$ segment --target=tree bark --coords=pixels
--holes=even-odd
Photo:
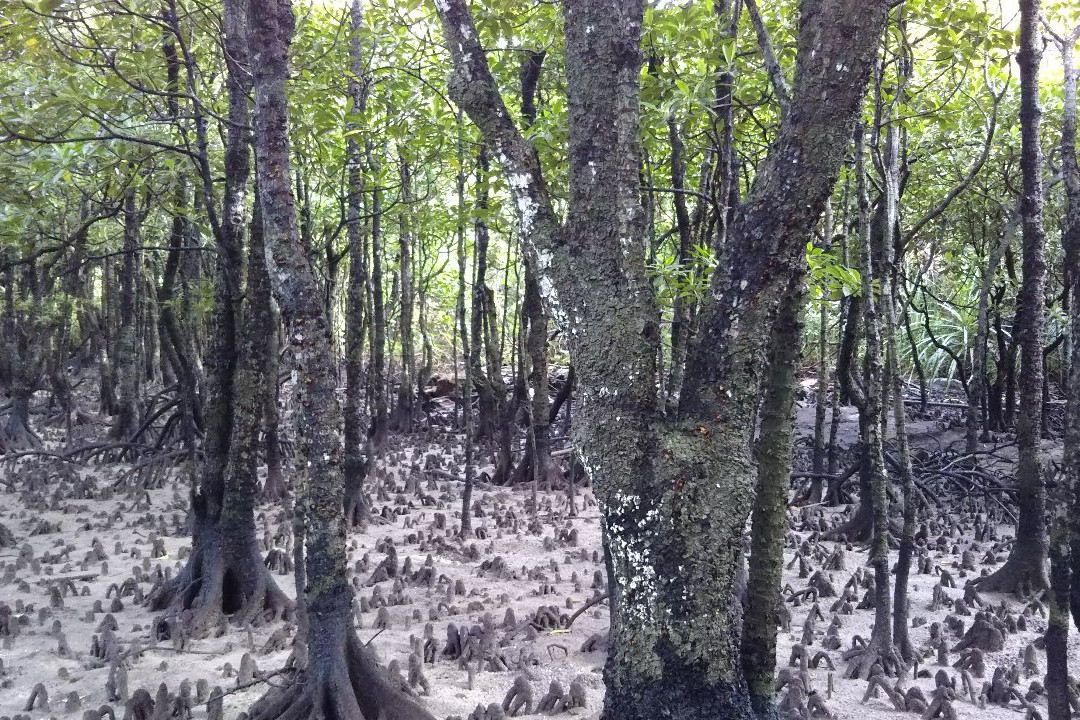
[[[266,260],[273,291],[284,316],[295,363],[300,414],[298,482],[303,487],[307,514],[320,520],[306,526],[306,586],[301,588],[307,620],[306,658],[297,658],[301,667],[282,688],[273,688],[250,709],[252,720],[285,717],[335,718],[339,720],[385,717],[397,720],[429,720],[433,717],[393,687],[375,665],[369,650],[357,638],[353,623],[353,592],[347,580],[346,524],[343,503],[343,449],[339,433],[343,420],[334,382],[331,337],[308,252],[299,235],[290,180],[290,149],[286,98],[287,58],[295,22],[289,0],[250,0],[247,7],[251,25],[252,66],[256,101],[254,123],[260,205],[264,218]]]
[[[910,617],[909,613],[908,586],[913,553],[915,528],[914,479],[906,425],[907,418],[903,392],[904,384],[899,362],[899,343],[896,306],[899,301],[900,261],[893,252],[896,247],[900,193],[899,128],[895,122],[890,122],[886,129],[886,138],[882,161],[884,178],[885,222],[886,238],[882,245],[885,255],[883,264],[888,277],[882,277],[882,312],[885,322],[886,377],[891,389],[890,393],[903,500],[903,522],[900,534],[900,548],[895,570],[895,582],[892,639],[895,650],[905,662],[911,662],[916,654],[909,637]]]
[[[119,394],[116,413],[110,433],[112,439],[120,441],[131,441],[137,428],[139,416],[138,394],[140,373],[136,334],[136,285],[140,276],[140,229],[141,221],[136,202],[135,189],[125,191],[123,202],[124,231],[119,306],[119,322],[116,345],[117,351],[114,369],[118,376]]]
[[[536,262],[541,295],[566,334],[582,397],[575,415],[574,444],[601,504],[612,609],[605,718],[751,718],[749,695],[738,661],[732,589],[755,472],[750,455],[750,438],[769,336],[783,292],[798,280],[807,237],[834,185],[885,18],[887,3],[832,0],[804,4],[792,110],[730,229],[729,245],[742,251],[723,258],[703,310],[701,328],[690,349],[678,418],[665,418],[658,395],[659,312],[645,269],[645,249],[639,193],[638,113],[642,6],[640,0],[571,0],[564,5],[569,123],[569,195],[567,223],[559,225],[534,148],[515,127],[496,86],[464,0],[440,0],[436,5],[454,67],[449,90],[480,130],[506,174],[525,250]]]
[[[407,433],[412,431],[415,417],[415,394],[414,390],[415,360],[413,337],[414,285],[412,261],[412,177],[410,163],[403,157],[399,157],[399,166],[403,207],[400,212],[398,240],[400,295],[399,337],[401,349],[401,378],[398,385],[396,406],[391,423],[396,430]]]
[[[870,501],[872,516],[872,536],[869,561],[874,570],[875,580],[874,588],[875,622],[870,640],[864,651],[851,659],[846,673],[848,677],[857,678],[868,676],[873,666],[879,663],[888,675],[896,675],[902,667],[892,642],[892,603],[889,572],[889,512],[888,479],[885,466],[882,421],[882,400],[883,380],[881,327],[874,290],[875,272],[874,247],[882,244],[873,242],[865,163],[865,130],[856,132],[855,165],[859,211],[860,271],[862,278],[861,301],[866,349],[865,358],[864,402],[859,415],[865,419],[865,457],[868,462]],[[888,292],[887,284],[883,283],[882,297]]]
[[[817,382],[815,404],[815,418],[813,442],[812,469],[816,476],[812,479],[806,502],[813,504],[820,503],[823,498],[823,479],[819,476],[826,472],[826,419],[831,372],[829,365],[828,352],[828,298],[823,295],[819,300],[819,325]],[[833,214],[831,202],[827,202],[822,227],[825,248],[830,250],[833,234]]]
[[[363,184],[361,144],[355,133],[360,128],[353,123],[346,150],[348,191],[347,204],[347,230],[349,266],[345,329],[345,370],[346,380],[344,413],[345,475],[345,518],[350,527],[366,527],[369,513],[363,491],[363,482],[367,474],[370,453],[366,453],[366,434],[364,430],[364,393],[366,385],[363,363],[366,331],[367,244],[361,220]],[[363,16],[359,0],[353,0],[350,11],[351,22],[349,96],[353,104],[353,112],[361,115],[365,112],[368,90],[362,46]]]
[[[1080,24],[1065,38],[1054,36],[1061,54],[1064,73],[1064,104],[1060,145],[1063,178],[1066,191],[1066,208],[1062,239],[1071,299],[1069,314],[1071,339],[1069,365],[1065,386],[1067,405],[1062,479],[1056,483],[1049,548],[1051,565],[1048,627],[1046,632],[1048,713],[1050,720],[1067,720],[1070,716],[1068,660],[1068,636],[1070,609],[1073,622],[1080,628],[1080,520],[1076,517],[1080,509],[1080,397],[1080,170],[1076,152],[1077,85],[1080,74],[1074,60],[1074,46],[1080,35]]]
[[[382,192],[380,176],[380,164],[375,153],[372,141],[365,140],[365,154],[368,172],[372,178],[371,199],[371,279],[372,311],[371,368],[370,385],[372,393],[372,411],[373,423],[371,432],[375,447],[380,448],[385,442],[389,425],[386,368],[386,311],[384,297],[382,264],[383,258],[382,233]]]
[[[1046,568],[1048,537],[1045,516],[1045,483],[1039,449],[1042,416],[1044,307],[1046,265],[1043,222],[1042,155],[1039,138],[1041,113],[1038,95],[1038,76],[1042,50],[1038,32],[1039,0],[1022,0],[1018,62],[1020,67],[1021,105],[1020,109],[1021,135],[1023,279],[1018,297],[1018,317],[1015,326],[1020,350],[1022,371],[1019,380],[1020,407],[1017,422],[1018,467],[1017,472],[1019,520],[1015,542],[1006,563],[992,574],[975,580],[981,591],[1011,592],[1025,596],[1048,587]]]
[[[760,419],[760,434],[756,445],[757,485],[752,514],[749,570],[740,648],[742,669],[747,681],[752,705],[759,718],[771,718],[775,700],[774,673],[776,667],[777,607],[782,600],[780,594],[784,563],[783,553],[793,446],[794,422],[793,414],[797,387],[797,366],[800,355],[803,328],[800,316],[805,293],[801,276],[790,289],[773,327]]]
[[[465,238],[466,230],[465,184],[465,162],[463,130],[463,112],[458,110],[458,163],[457,184],[458,206],[456,249],[458,269],[458,283],[456,301],[456,316],[461,342],[464,371],[464,382],[461,390],[464,437],[464,485],[462,494],[460,534],[463,539],[472,535],[472,498],[475,467],[474,454],[474,434],[472,401],[473,383],[472,343],[476,342],[475,334],[470,338],[470,325],[475,326],[476,321],[470,322],[466,314],[465,292],[466,264]]]

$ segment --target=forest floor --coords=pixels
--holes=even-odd
[[[360,613],[361,633],[384,663],[397,660],[405,674],[414,637],[422,639],[428,621],[441,648],[451,622],[464,631],[491,615],[498,641],[495,652],[511,669],[497,672],[485,667],[471,679],[457,661],[442,658],[422,668],[431,690],[416,689],[435,718],[466,717],[480,704],[500,703],[518,676],[526,677],[538,702],[555,680],[565,689],[576,681],[587,693],[586,717],[596,717],[602,705],[603,640],[609,618],[603,602],[582,613],[569,629],[552,626],[544,605],[567,617],[598,593],[593,577],[603,573],[598,513],[587,488],[578,496],[579,515],[569,519],[563,493],[541,493],[537,524],[526,510],[529,490],[479,487],[475,495],[486,515],[473,521],[488,537],[461,543],[450,536],[461,488],[443,473],[424,471],[427,456],[447,456],[443,443],[399,438],[373,481],[383,488],[373,506],[391,516],[350,537],[358,596],[388,598],[388,628],[376,629],[378,609]],[[150,633],[156,615],[129,595],[114,601],[117,588],[130,578],[146,593],[158,568],[175,574],[191,538],[180,534],[188,500],[187,478],[175,467],[160,475],[161,487],[144,491],[129,466],[40,464],[24,459],[0,464],[0,522],[14,534],[14,546],[0,550],[0,605],[8,605],[22,632],[3,639],[0,654],[0,718],[27,712],[31,718],[74,717],[107,703],[108,664],[91,651],[100,625],[110,609],[117,622],[116,638],[128,655],[135,644],[143,651],[127,658],[129,694],[144,687],[153,698],[162,682],[175,694],[183,680],[225,690],[225,719],[232,720],[264,691],[262,683],[238,690],[245,653],[263,674],[283,667],[289,648],[263,649],[281,624],[244,628],[230,626],[224,636],[193,640],[179,653],[169,641],[153,644]],[[829,611],[835,599],[822,597],[810,655],[820,650],[830,621],[839,616],[841,649],[825,651],[837,669],[809,669],[812,683],[836,718],[873,717],[898,714],[885,694],[862,703],[867,681],[844,679],[845,662],[839,658],[856,634],[868,639],[874,611],[860,608],[846,615]],[[955,577],[957,587],[942,590],[951,599],[962,597],[964,580],[979,574],[990,542],[978,543],[956,507],[941,506],[939,520],[954,517],[947,544],[930,554],[934,567]],[[921,574],[913,567],[911,579],[911,618],[925,621],[912,629],[912,639],[930,676],[939,671],[937,649],[927,647],[932,622],[944,625],[949,606],[930,607],[940,574]],[[1046,619],[1034,611],[1025,630],[1006,634],[1003,650],[986,653],[986,681],[998,666],[1022,665],[1023,651],[1044,631]],[[398,560],[417,570],[432,558],[435,583],[368,582],[385,553],[387,537],[393,540]],[[794,551],[814,533],[799,526],[817,511],[792,511],[784,584],[797,593],[807,587]],[[961,439],[947,418],[914,420],[910,429],[915,446],[937,449]],[[1011,718],[1026,710],[1019,702],[982,708],[961,696],[959,672],[950,666],[944,670],[956,678],[958,717]],[[813,602],[790,603],[791,627],[779,635],[778,667],[786,667],[793,647],[803,639],[804,624]],[[256,521],[266,549],[282,546],[285,507],[263,505]],[[839,592],[867,558],[863,548],[845,548],[844,568],[828,573]],[[840,443],[849,447],[858,433],[855,413],[843,410]],[[31,692],[39,682],[47,689],[49,708],[26,709]],[[813,407],[798,409],[799,437],[812,432]],[[1004,602],[1021,614],[1027,604],[1010,597],[985,595],[995,608]],[[1037,674],[1021,676],[1022,691],[1045,673],[1045,653],[1039,650]],[[975,571],[961,569],[961,553],[975,546]],[[903,681],[919,685],[930,699],[935,681],[930,677]],[[1069,638],[1070,659],[1080,658],[1080,638],[1074,631]],[[294,580],[288,572],[275,577],[291,597]],[[437,512],[445,514],[447,530],[432,532]],[[155,536],[163,540],[165,555],[152,559]],[[820,556],[831,554],[837,544],[821,541]],[[506,630],[507,610],[513,609],[516,631]],[[943,628],[950,647],[960,636]],[[195,706],[195,718],[206,717],[205,704]],[[1007,525],[997,528],[1001,539],[1013,533]],[[1045,716],[1045,696],[1033,702]],[[540,628],[532,633],[526,623],[532,618]],[[834,521],[842,509],[824,511]],[[591,637],[596,649],[581,649]],[[461,580],[465,595],[453,593]]]

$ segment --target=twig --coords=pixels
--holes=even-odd
[[[609,598],[611,592],[606,592],[601,595],[595,596],[588,601],[580,608],[571,615],[564,629],[569,629],[577,618],[588,609]]]

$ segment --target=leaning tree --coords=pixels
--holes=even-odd
[[[465,0],[438,0],[436,4],[454,68],[450,94],[476,124],[505,174],[517,213],[524,247],[540,271],[539,285],[551,312],[564,328],[581,394],[573,441],[602,504],[606,562],[612,591],[612,646],[605,671],[607,688],[605,715],[614,718],[753,716],[738,658],[732,589],[755,472],[750,446],[767,345],[781,298],[802,269],[805,244],[835,182],[887,13],[887,1],[811,0],[802,3],[794,88],[780,132],[735,216],[700,317],[700,332],[688,349],[684,384],[678,406],[667,413],[657,394],[660,312],[646,272],[639,173],[638,140],[641,0],[569,0],[564,5],[569,126],[569,200],[566,222],[558,220],[536,149],[515,124],[494,79]]]

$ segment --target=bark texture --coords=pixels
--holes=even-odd
[[[760,435],[756,446],[757,460],[757,487],[752,514],[749,569],[740,651],[742,667],[755,711],[760,718],[770,717],[774,701],[774,672],[776,665],[777,605],[782,601],[780,595],[784,562],[783,556],[789,484],[792,461],[794,423],[793,416],[797,385],[797,366],[800,354],[802,327],[800,313],[805,295],[800,277],[789,292],[774,326],[761,411]]]
[[[364,392],[367,386],[363,364],[366,333],[367,244],[361,219],[363,185],[361,141],[354,134],[349,136],[346,153],[348,179],[347,228],[349,266],[345,329],[345,370],[346,382],[344,411],[345,475],[345,519],[350,526],[361,527],[366,525],[369,513],[363,493],[363,482],[366,476],[371,453],[365,453],[367,443],[364,430]],[[349,95],[356,113],[361,114],[365,111],[369,88],[366,76],[362,44],[363,16],[359,0],[353,0],[350,10],[351,25]]]
[[[1080,205],[1080,168],[1077,161],[1076,144],[1077,85],[1079,75],[1074,58],[1074,46],[1080,35],[1080,24],[1065,38],[1054,36],[1062,56],[1064,74],[1064,106],[1061,139],[1062,172],[1066,190],[1066,207],[1062,241],[1066,257],[1066,276],[1069,280],[1071,293],[1070,316],[1071,339],[1069,371],[1066,382],[1066,426],[1063,456],[1064,472],[1055,484],[1049,552],[1051,564],[1048,627],[1046,632],[1048,713],[1050,720],[1067,720],[1070,716],[1068,661],[1068,639],[1070,612],[1074,623],[1080,622],[1080,521],[1075,517],[1080,505],[1076,495],[1080,487],[1080,343]]]
[[[436,5],[454,67],[449,91],[477,125],[505,174],[519,218],[524,251],[537,263],[539,288],[552,316],[566,332],[581,397],[575,409],[574,446],[601,502],[612,607],[612,646],[605,670],[605,717],[629,720],[651,718],[751,718],[753,714],[737,650],[738,620],[731,594],[756,470],[750,455],[750,432],[771,330],[783,293],[800,274],[805,242],[835,181],[886,14],[886,3],[837,0],[803,3],[792,109],[729,230],[729,242],[741,252],[725,254],[702,313],[702,329],[691,345],[678,414],[665,414],[658,391],[659,312],[645,270],[646,246],[639,195],[638,113],[642,6],[640,0],[569,0],[564,5],[569,123],[569,204],[565,225],[555,215],[536,151],[515,126],[494,81],[464,0],[438,0]]]
[[[1039,0],[1023,0],[1020,4],[1021,14],[1018,62],[1020,69],[1021,103],[1020,107],[1022,192],[1021,209],[1023,246],[1022,268],[1023,278],[1018,297],[1017,333],[1021,359],[1017,429],[1018,459],[1017,474],[1019,519],[1015,542],[1006,563],[992,574],[975,581],[981,591],[1010,592],[1025,596],[1048,587],[1046,564],[1048,553],[1048,536],[1045,515],[1045,483],[1039,449],[1041,434],[1044,365],[1043,358],[1045,275],[1045,236],[1043,227],[1042,154],[1039,137],[1041,120],[1038,79],[1042,50],[1038,30]]]
[[[431,715],[391,685],[356,635],[353,623],[353,592],[347,580],[346,520],[342,500],[344,486],[342,442],[339,433],[344,419],[335,391],[331,337],[309,253],[300,237],[290,179],[290,155],[286,86],[289,48],[295,23],[290,0],[249,0],[247,9],[250,20],[255,98],[255,139],[260,203],[264,220],[266,261],[273,291],[284,317],[295,365],[298,392],[300,461],[297,481],[303,493],[305,513],[320,520],[306,524],[303,599],[307,624],[306,645],[294,658],[296,670],[286,685],[272,689],[251,708],[252,720],[272,718],[317,718],[321,720],[360,720],[380,717],[389,720],[431,720]]]

